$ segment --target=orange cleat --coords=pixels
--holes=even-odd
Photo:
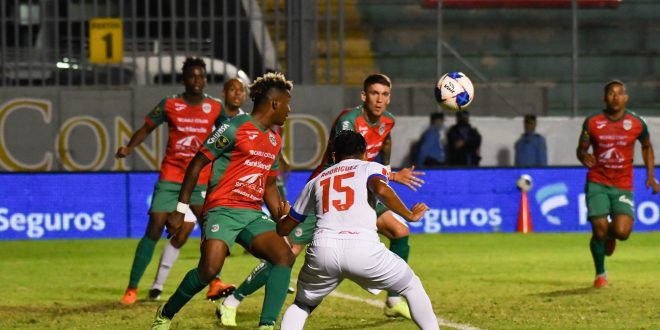
[[[209,285],[209,289],[206,295],[207,299],[214,301],[219,299],[223,297],[226,297],[233,293],[236,289],[234,285],[224,283],[223,281],[217,278],[214,278]]]
[[[605,255],[607,256],[611,256],[613,253],[616,247],[616,239],[614,238],[609,237],[606,239],[605,246]]]
[[[597,276],[594,282],[594,288],[602,288],[607,286],[608,284],[608,282],[606,276]]]
[[[137,288],[127,288],[123,296],[119,302],[123,305],[129,306],[127,305],[132,305],[136,302],[137,298]]]

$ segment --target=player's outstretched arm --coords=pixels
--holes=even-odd
[[[657,181],[655,177],[654,170],[655,165],[654,162],[654,150],[649,138],[642,143],[642,154],[643,158],[647,171],[646,187],[652,189],[652,194],[657,194],[660,188]]]
[[[414,205],[412,210],[408,209],[393,189],[385,182],[383,178],[374,175],[367,183],[368,189],[384,204],[392,211],[400,215],[408,221],[415,222],[419,220],[428,209],[428,207],[423,203],[418,203]]]
[[[115,155],[116,158],[124,158],[130,154],[135,147],[143,142],[146,138],[157,126],[150,126],[145,123],[141,128],[134,132],[134,133],[130,139],[128,145],[119,147]]]
[[[425,172],[415,171],[414,172],[415,166],[412,166],[408,168],[404,168],[397,172],[392,172],[389,179],[392,181],[402,184],[406,186],[412,190],[415,191],[425,183],[425,181],[418,177],[425,174]]]
[[[203,152],[198,152],[191,161],[188,166],[183,180],[176,211],[169,214],[167,221],[167,230],[170,236],[172,236],[180,230],[184,219],[184,215],[189,205],[192,193],[198,180],[199,174],[204,167],[211,161]]]

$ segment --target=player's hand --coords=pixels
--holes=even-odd
[[[429,208],[425,203],[417,203],[412,207],[411,211],[411,215],[407,220],[411,222],[414,222],[419,221]]]
[[[115,155],[116,158],[124,158],[128,156],[131,152],[131,149],[125,146],[120,146],[122,147],[119,147]]]
[[[280,221],[288,215],[291,208],[291,206],[289,202],[287,201],[283,201],[285,202],[281,202],[279,207],[278,208],[278,216],[277,220]]]
[[[657,194],[658,193],[660,188],[657,180],[653,177],[648,177],[646,181],[646,186],[647,188],[651,188],[653,194]]]
[[[169,214],[167,219],[166,222],[166,230],[168,234],[167,237],[170,238],[176,234],[183,226],[184,218],[184,214],[180,213],[181,212],[174,211]]]
[[[407,186],[412,190],[415,191],[426,182],[417,176],[425,175],[426,172],[414,171],[415,165],[408,168],[404,168],[397,172],[393,173],[393,177],[392,181],[394,181]]]
[[[590,153],[585,153],[583,156],[581,161],[583,165],[584,165],[589,168],[590,168],[596,164],[596,159],[594,155]]]

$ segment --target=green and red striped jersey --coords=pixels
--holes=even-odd
[[[643,118],[632,112],[626,111],[621,119],[614,121],[607,118],[603,112],[587,117],[584,121],[579,145],[583,148],[588,148],[591,144],[597,163],[588,170],[587,181],[614,187],[625,190],[633,190],[633,166],[635,141],[646,142],[650,138],[646,123]]]
[[[204,143],[200,151],[213,161],[212,174],[207,191],[204,207],[204,212],[212,208],[219,206],[260,210],[265,190],[267,176],[278,176],[278,162],[281,145],[281,137],[272,129],[263,127],[248,113],[234,118],[220,125]]]
[[[184,99],[182,94],[177,94],[165,98],[144,117],[147,125],[153,128],[167,121],[168,126],[168,139],[165,156],[161,164],[159,180],[182,183],[187,166],[201,146],[203,142],[213,130],[214,126],[218,126],[227,119],[224,113],[224,109],[221,101],[206,94],[201,102],[192,105]],[[210,166],[204,168],[198,179],[198,184],[207,184],[211,171]]]

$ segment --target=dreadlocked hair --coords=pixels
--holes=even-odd
[[[195,57],[189,57],[187,58],[186,58],[183,64],[182,70],[183,76],[187,75],[188,70],[194,67],[198,67],[202,68],[206,73],[206,66],[205,62],[201,58]]]
[[[259,104],[263,100],[267,98],[267,94],[269,90],[274,88],[283,91],[291,91],[293,87],[292,81],[287,80],[283,73],[276,72],[274,73],[267,73],[260,77],[255,80],[249,87],[250,93],[249,95],[254,104]]]

